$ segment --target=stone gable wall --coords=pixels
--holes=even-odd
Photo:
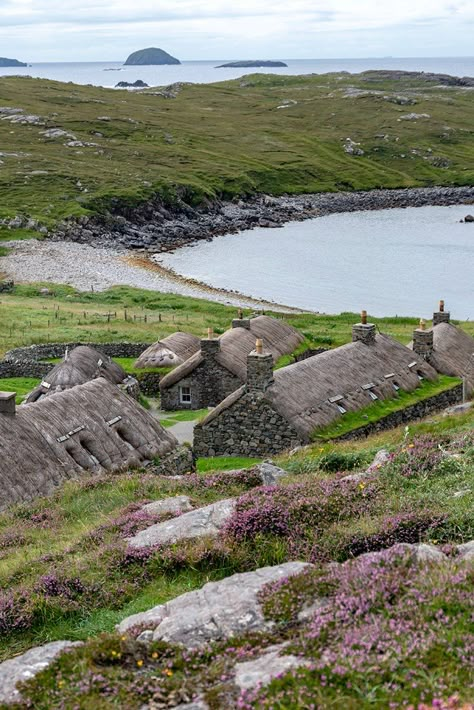
[[[187,409],[199,409],[216,406],[230,394],[240,387],[242,382],[214,359],[209,358],[197,366],[194,371],[184,378],[170,387],[161,391],[161,408],[169,411]],[[180,387],[191,387],[192,402],[188,405],[180,402]]]
[[[277,454],[308,442],[303,439],[270,405],[260,394],[245,392],[243,396],[211,422],[204,426],[197,424],[194,430],[194,452],[196,457],[221,456],[237,456],[260,457]]]

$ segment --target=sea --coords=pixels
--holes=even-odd
[[[454,318],[465,320],[474,319],[474,224],[460,222],[465,216],[473,211],[472,204],[448,207],[427,206],[423,207],[334,214],[301,222],[292,222],[279,229],[259,228],[223,236],[155,257],[159,263],[185,277],[191,277],[214,287],[237,291],[252,297],[321,313],[358,312],[364,308],[373,316],[412,315],[428,318],[440,299],[444,299]]]
[[[209,83],[238,78],[246,74],[257,72],[285,75],[316,74],[344,71],[355,73],[376,69],[432,72],[450,74],[456,76],[474,76],[474,57],[408,58],[383,57],[379,58],[353,59],[348,58],[332,59],[283,59],[289,66],[282,68],[248,69],[217,68],[218,65],[232,60],[194,61],[184,61],[181,65],[159,66],[125,66],[119,61],[98,62],[35,63],[23,68],[0,68],[0,75],[28,76],[87,85],[88,84],[113,88],[120,81],[133,82],[140,79],[151,86],[165,86],[178,82]]]

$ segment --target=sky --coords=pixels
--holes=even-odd
[[[151,46],[160,47],[182,60],[205,59],[294,59],[300,58],[470,56],[474,55],[474,0],[302,0],[142,0],[0,0],[0,55],[31,62],[52,61],[121,61],[134,50]]]

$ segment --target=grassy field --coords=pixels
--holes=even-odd
[[[147,652],[144,647],[131,645],[113,634],[114,625],[123,618],[230,574],[295,558],[316,562],[318,578],[301,579],[302,587],[281,588],[278,596],[268,596],[265,609],[277,624],[269,635],[232,639],[232,647],[242,648],[240,658],[255,649],[286,640],[317,663],[306,677],[288,676],[286,683],[274,682],[265,695],[249,700],[248,708],[306,707],[299,695],[306,688],[319,698],[320,707],[349,708],[398,707],[459,693],[462,700],[469,700],[469,663],[456,651],[469,641],[469,600],[464,573],[451,563],[439,579],[430,569],[419,574],[405,562],[395,563],[394,578],[379,579],[375,570],[362,570],[361,586],[356,595],[362,605],[367,593],[367,574],[372,575],[370,613],[347,620],[346,630],[356,622],[373,634],[375,619],[388,620],[398,648],[395,669],[388,654],[360,667],[358,648],[340,647],[332,632],[319,641],[296,625],[291,615],[296,602],[322,585],[330,599],[332,587],[324,577],[327,562],[350,560],[366,551],[384,549],[398,542],[427,541],[445,549],[474,538],[472,492],[474,485],[474,413],[454,418],[431,417],[429,422],[412,425],[408,435],[403,428],[356,443],[315,445],[294,456],[277,459],[290,475],[271,493],[248,472],[239,476],[212,471],[252,464],[251,460],[218,459],[198,463],[202,473],[176,481],[136,472],[66,483],[54,496],[17,507],[0,516],[0,658],[5,658],[41,642],[62,638],[90,640],[70,661],[61,661],[30,684],[27,694],[33,707],[138,708],[153,695],[155,678],[164,694],[193,684],[208,693],[214,685],[212,708],[236,707],[221,695],[231,691],[223,681],[218,658],[233,657],[229,645],[212,645],[189,666],[190,672],[183,676],[179,649],[162,645]],[[125,538],[156,521],[139,510],[143,502],[184,493],[198,506],[232,496],[242,496],[233,519],[219,539],[186,542],[136,557],[127,553]],[[338,483],[342,471],[364,470],[382,444],[392,452],[391,462],[370,481],[359,484]],[[338,671],[330,665],[318,672],[319,645],[340,653]],[[415,648],[403,640],[413,639],[411,622],[430,632]],[[162,667],[170,668],[174,681],[163,680]],[[440,608],[451,619],[439,621]],[[417,601],[410,605],[412,584]],[[206,682],[199,676],[200,668],[206,672]],[[426,598],[424,584],[432,591]],[[468,490],[471,495],[453,495]],[[321,672],[331,681],[321,681]]]
[[[184,86],[173,100],[148,91],[130,93],[29,78],[7,77],[0,78],[0,104],[40,117],[41,125],[0,122],[0,144],[8,147],[0,173],[1,206],[0,217],[29,216],[50,227],[63,217],[89,214],[143,202],[157,194],[172,202],[177,192],[193,204],[206,197],[244,195],[262,191],[274,194],[434,185],[471,185],[474,179],[474,99],[472,93],[458,88],[437,88],[434,84],[412,78],[392,81],[370,75],[333,74],[301,77],[254,75],[221,84]],[[53,126],[66,130],[87,146],[65,146],[71,137],[49,138],[42,133]],[[342,146],[348,137],[362,146],[364,156],[347,155]],[[402,118],[413,112],[430,116],[416,120]],[[408,105],[397,104],[400,94],[414,102]],[[22,229],[15,236],[25,237],[29,233]],[[353,88],[364,91],[354,96]],[[3,229],[0,239],[9,236]]]
[[[116,287],[100,293],[80,293],[67,286],[48,286],[53,295],[39,296],[41,284],[17,285],[11,293],[2,293],[0,299],[0,356],[14,347],[52,342],[130,342],[151,343],[177,330],[188,331],[200,337],[207,337],[207,329],[211,326],[216,334],[221,334],[229,327],[236,312],[234,308],[203,300],[125,287]],[[360,319],[357,313],[343,313],[339,315],[300,314],[280,316],[302,332],[311,347],[335,347],[351,340],[351,326]],[[407,344],[411,339],[412,332],[419,322],[419,317],[399,317],[395,318],[371,318],[381,331]],[[460,324],[469,333],[474,336],[474,321]],[[129,372],[133,361],[127,358],[123,362]]]

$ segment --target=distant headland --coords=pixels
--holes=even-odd
[[[0,67],[25,67],[29,66],[27,64],[15,59],[0,57]]]
[[[246,60],[242,61],[236,61],[223,64],[216,67],[217,68],[248,68],[273,67],[287,67],[288,65],[281,61],[272,61],[250,60]]]
[[[180,61],[163,50],[158,48],[147,48],[145,49],[139,50],[131,54],[126,60],[125,65],[132,65],[136,66],[141,65],[178,65],[182,63]]]

